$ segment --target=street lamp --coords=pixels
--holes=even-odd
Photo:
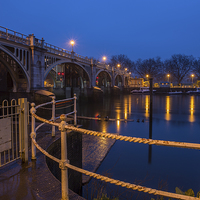
[[[168,83],[169,81],[170,74],[167,74],[168,79]]]
[[[72,53],[73,51],[73,47],[75,43],[74,40],[71,40],[70,43],[72,46]]]
[[[125,68],[125,71],[127,71],[127,68]]]
[[[120,64],[117,64],[118,69],[120,66]]]
[[[193,80],[194,74],[191,75],[192,79],[192,83],[193,85]]]

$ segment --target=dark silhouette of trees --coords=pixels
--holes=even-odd
[[[179,86],[180,84],[183,79],[190,71],[193,68],[194,62],[195,61],[193,56],[189,56],[178,54],[174,54],[176,55],[172,55],[170,59],[165,60],[164,65],[165,63],[165,72],[170,74],[170,77],[174,79],[175,82],[176,80]]]
[[[151,58],[143,60],[139,59],[138,59],[135,64],[134,68],[136,72],[140,77],[144,78],[148,75],[150,77],[158,79],[160,77],[162,70],[161,70],[163,66],[163,62],[161,61],[160,57],[155,58],[157,59]]]
[[[200,78],[200,57],[197,61],[197,58],[194,62],[193,69],[195,75],[199,80]]]
[[[111,57],[109,64],[110,66],[117,67],[117,65],[121,65],[119,67],[120,69],[124,69],[127,68],[130,72],[134,64],[133,61],[130,60],[126,55],[122,54],[119,55],[115,55]]]

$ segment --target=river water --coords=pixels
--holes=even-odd
[[[122,141],[116,141],[99,168],[96,173],[105,174],[115,179],[152,188],[165,190],[171,192],[175,192],[175,188],[178,187],[184,191],[192,188],[196,194],[200,189],[200,154],[199,150],[170,147],[133,143]],[[145,138],[149,138],[149,111],[150,95],[124,95],[116,97],[106,98],[101,102],[92,102],[84,104],[78,106],[78,115],[95,117],[100,114],[103,117],[108,116],[112,118],[134,119],[134,122],[123,122],[117,121],[113,122],[107,121],[83,120],[79,122],[86,128],[93,130],[111,133],[117,133],[128,136]],[[153,95],[152,131],[152,139],[186,142],[200,143],[200,96],[180,95]],[[87,199],[91,199],[90,194],[88,197],[88,189],[91,192],[96,189],[90,189],[94,186],[108,195],[118,196],[120,200],[123,199],[151,199],[151,196],[143,194],[109,184],[104,188],[104,184],[96,183],[92,180],[88,186],[84,186],[83,194]]]

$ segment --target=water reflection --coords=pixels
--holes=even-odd
[[[127,119],[128,105],[127,98],[125,98],[124,101],[124,119]]]
[[[116,109],[116,118],[119,119],[120,119],[121,110],[120,109]],[[121,131],[120,130],[120,120],[117,120],[117,124],[116,122],[117,126],[117,132]]]
[[[170,111],[170,96],[166,96],[166,111],[165,118],[168,122],[171,118]]]
[[[146,95],[145,100],[145,115],[147,119],[149,116],[149,95]]]
[[[190,99],[190,111],[189,122],[194,122],[195,121],[194,114],[194,96],[191,96]]]
[[[128,102],[129,110],[129,114],[131,114],[131,95],[129,95],[129,104]]]

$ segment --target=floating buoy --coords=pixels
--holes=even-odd
[[[144,119],[142,119],[142,122],[144,122]]]
[[[140,119],[137,119],[137,122],[140,122]]]

